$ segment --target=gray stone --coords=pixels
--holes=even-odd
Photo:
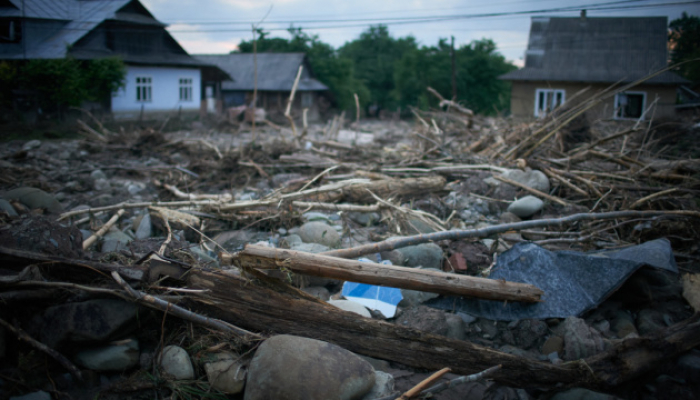
[[[28,151],[40,147],[42,143],[40,140],[31,140],[23,144],[22,149],[24,151]]]
[[[133,239],[123,232],[118,230],[113,230],[104,235],[102,245],[100,251],[104,253],[118,251],[127,248],[128,243]]]
[[[401,289],[401,293],[403,298],[399,305],[401,307],[409,307],[418,305],[431,299],[435,298],[439,296],[439,294],[431,292],[427,292],[411,290],[407,289]]]
[[[572,361],[589,357],[599,353],[604,350],[605,346],[602,335],[594,329],[588,327],[583,319],[572,317],[568,317],[564,322],[562,328],[564,335],[564,353],[562,358],[566,361]]]
[[[52,196],[41,189],[30,187],[22,187],[6,192],[3,197],[7,200],[14,200],[24,205],[30,209],[43,209],[51,213],[60,213],[64,210],[59,202]]]
[[[381,220],[381,216],[379,213],[373,212],[348,212],[347,215],[349,219],[357,223],[362,226],[366,227],[374,225]]]
[[[352,312],[367,318],[371,318],[371,315],[367,308],[361,304],[353,301],[347,300],[329,300],[328,303],[339,309],[346,311]]]
[[[587,389],[579,388],[575,388],[562,392],[558,393],[551,398],[551,400],[614,400],[619,399],[618,397],[611,395],[592,391]]]
[[[161,357],[160,366],[164,372],[172,376],[178,380],[187,380],[194,379],[194,370],[188,353],[182,348],[178,346],[170,345],[163,349]]]
[[[436,232],[435,228],[434,228],[422,220],[417,218],[410,218],[406,221],[408,226],[408,234],[425,234],[432,233]]]
[[[95,179],[93,186],[94,190],[99,191],[103,191],[107,190],[111,188],[111,184],[109,180],[105,179]]]
[[[621,310],[617,310],[615,314],[615,318],[612,322],[611,327],[618,337],[622,339],[630,335],[631,334],[638,335],[632,316],[628,312]]]
[[[302,220],[306,222],[323,222],[323,223],[331,221],[328,215],[323,213],[311,211],[303,214],[302,215]]]
[[[4,199],[0,199],[0,211],[3,211],[7,213],[10,217],[18,216],[18,214],[14,208],[8,201]]]
[[[662,313],[656,310],[652,309],[644,309],[639,312],[636,319],[637,327],[640,335],[646,335],[654,332],[660,329],[665,327],[665,325]]]
[[[99,169],[95,169],[97,170],[93,170],[90,174],[90,177],[95,180],[103,179],[107,179],[107,177],[105,173],[101,170]]]
[[[436,244],[432,243],[419,244],[419,245],[404,247],[396,250],[404,256],[405,260],[402,266],[413,267],[421,266],[425,268],[441,269],[442,265],[443,253],[442,248]]]
[[[536,197],[528,195],[511,203],[508,207],[508,212],[510,212],[521,218],[526,218],[531,216],[542,209],[544,205],[543,201]]]
[[[116,299],[98,299],[81,302],[63,304],[48,308],[43,316],[41,335],[41,341],[50,347],[54,348],[66,342],[102,342],[115,339],[131,332],[136,328],[137,306],[132,302]]]
[[[264,232],[249,230],[236,230],[232,231],[227,231],[218,234],[212,239],[229,252],[237,252],[243,250],[244,246],[249,243],[254,243],[263,240],[267,240],[268,236]]]
[[[545,193],[548,193],[550,189],[550,183],[548,177],[540,171],[536,170],[530,170],[526,171],[518,170],[508,170],[501,175],[504,177]]]
[[[140,182],[130,182],[126,185],[128,193],[133,196],[138,194],[145,190],[146,186],[144,183]]]
[[[375,374],[370,364],[352,353],[336,345],[317,340],[287,335],[279,335],[266,340],[258,349],[250,365],[244,399],[251,400],[283,399],[288,400],[322,400],[329,399],[348,400],[361,398],[371,390],[375,382]]]
[[[301,245],[303,243],[302,238],[295,234],[291,234],[289,235],[284,237],[280,239],[280,245],[284,248],[292,249],[293,247]]]
[[[200,248],[200,247],[196,245],[189,248],[190,251],[200,263],[207,264],[205,266],[218,268],[220,265],[218,259],[213,256],[206,251]]]
[[[139,345],[137,340],[129,339],[118,343],[88,350],[83,350],[76,354],[75,359],[76,363],[88,369],[96,371],[123,371],[131,368],[135,366],[139,363]]]
[[[445,321],[447,325],[447,331],[445,335],[447,337],[458,340],[466,340],[465,323],[461,318],[455,314],[445,314]]]
[[[456,315],[460,317],[466,325],[468,325],[477,320],[477,318],[469,314],[462,312],[457,312]]]
[[[391,395],[394,391],[394,377],[389,373],[381,371],[375,370],[375,383],[370,392],[363,397],[362,400],[372,400],[385,397]]]
[[[303,291],[310,295],[320,299],[324,301],[328,301],[330,298],[330,294],[328,290],[324,287],[314,286],[310,286],[312,287],[308,287],[302,288],[302,292]]]
[[[245,381],[247,373],[245,366],[242,361],[240,356],[230,352],[220,352],[209,356],[204,364],[204,368],[211,387],[224,393],[230,394],[234,394],[242,392],[245,385]]]
[[[299,235],[305,243],[318,243],[332,248],[336,248],[340,246],[341,240],[340,236],[334,228],[322,222],[306,222],[299,230]]]
[[[51,400],[51,396],[49,393],[42,391],[36,391],[38,392],[34,392],[19,396],[13,396],[8,399],[10,400]]]
[[[700,379],[700,350],[693,349],[679,358],[677,362],[677,365],[680,377],[684,379],[689,382],[698,382]]]
[[[316,243],[299,243],[289,248],[292,250],[313,253],[318,253],[325,252],[331,249],[327,246]]]
[[[135,221],[136,223],[134,227],[135,235],[137,239],[146,239],[151,237],[153,233],[153,228],[150,213],[144,213],[140,218]]]
[[[542,346],[541,353],[547,355],[554,353],[560,354],[563,353],[564,345],[564,340],[559,336],[555,335],[551,335],[544,343]]]
[[[356,354],[358,356],[366,361],[376,370],[382,371],[385,372],[390,372],[393,370],[389,362],[385,360],[378,359],[367,356]]]

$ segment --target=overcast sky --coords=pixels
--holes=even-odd
[[[321,40],[337,48],[357,37],[372,24],[385,23],[393,37],[415,36],[420,45],[435,45],[439,39],[454,36],[457,46],[482,38],[490,38],[496,42],[499,52],[518,65],[522,63],[532,16],[578,16],[581,9],[588,9],[587,14],[592,17],[627,16],[665,16],[670,21],[679,17],[683,11],[700,16],[700,1],[686,0],[493,0],[276,0],[141,0],[157,19],[169,25],[169,31],[189,53],[227,53],[235,49],[240,40],[251,40],[251,24],[258,24],[273,36],[288,38],[287,28],[291,25],[302,28],[308,33],[318,35]],[[567,8],[572,11],[556,11]]]

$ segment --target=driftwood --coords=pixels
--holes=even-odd
[[[441,176],[434,176],[430,177],[410,178],[373,181],[367,183],[351,185],[344,187],[342,191],[344,198],[350,201],[369,203],[374,203],[375,199],[370,192],[371,192],[382,198],[422,194],[442,190],[446,182],[445,178]]]
[[[625,340],[604,353],[579,361],[556,365],[527,359],[470,343],[428,333],[364,317],[337,309],[307,294],[259,273],[260,282],[206,271],[193,271],[189,276],[189,287],[210,290],[189,296],[191,308],[250,330],[295,335],[331,342],[354,352],[415,367],[437,370],[447,366],[460,375],[476,373],[500,364],[501,368],[491,376],[496,382],[515,387],[550,389],[576,386],[602,389],[614,386],[637,377],[654,368],[661,362],[672,358],[700,344],[700,313],[689,319],[645,337]]]
[[[244,250],[230,258],[222,254],[222,262],[228,258],[235,263],[239,263],[242,267],[264,269],[282,269],[304,274],[363,283],[404,288],[408,289],[494,300],[535,302],[539,301],[543,292],[534,286],[527,284],[503,281],[395,266],[385,265],[369,262],[363,262],[297,251],[273,248],[257,245],[247,245]]]

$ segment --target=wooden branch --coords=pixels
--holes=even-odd
[[[78,210],[62,213],[58,219],[58,222],[77,215],[88,214],[88,213],[92,214],[100,212],[122,209],[142,208],[146,208],[150,206],[155,206],[172,208],[187,207],[201,206],[205,205],[214,206],[221,204],[220,202],[209,200],[204,200],[200,201],[186,201],[164,202],[140,202],[136,203],[124,202],[109,206],[91,208]]]
[[[561,205],[563,206],[567,206],[570,204],[558,197],[549,195],[549,194],[540,191],[523,184],[507,178],[498,175],[494,175],[494,178],[505,183],[518,187],[527,191],[539,197],[541,197]]]
[[[570,362],[558,366],[550,363],[532,360],[504,353],[468,342],[452,339],[381,321],[365,318],[353,313],[337,309],[281,282],[270,280],[263,283],[238,277],[194,269],[188,276],[190,287],[196,289],[211,289],[209,293],[188,295],[194,309],[252,330],[296,335],[330,342],[354,352],[415,367],[434,370],[449,366],[455,373],[467,375],[480,372],[499,364],[503,367],[492,374],[492,379],[502,384],[514,387],[549,389],[572,387],[584,387],[602,389],[633,379],[662,362],[700,345],[700,314],[673,326],[661,330],[647,338],[626,340],[606,352],[580,362]]]
[[[451,371],[450,368],[443,368],[425,379],[406,392],[400,396],[397,400],[408,400],[417,396],[427,388],[442,377],[442,376]]]
[[[660,197],[676,192],[679,189],[673,188],[665,190],[646,196],[636,201],[631,205],[630,204],[630,209],[635,209],[647,202],[657,198]]]
[[[295,95],[299,82],[303,69],[303,65],[300,65],[296,76],[289,96],[284,115],[290,122],[292,128],[294,141],[295,139],[296,141],[298,137],[295,124],[293,119],[291,115],[291,110]]]
[[[257,245],[247,245],[244,250],[230,257],[221,254],[222,262],[231,261],[244,267],[262,269],[284,269],[303,274],[363,283],[462,296],[494,300],[534,302],[539,301],[543,292],[534,286],[522,283],[504,281],[397,266],[386,265],[370,262],[365,262],[290,250],[278,249]]]
[[[321,253],[325,255],[344,258],[354,258],[373,253],[392,250],[399,248],[433,241],[450,240],[457,240],[469,238],[484,238],[495,234],[502,233],[512,230],[518,230],[552,226],[561,226],[580,221],[589,221],[625,218],[649,218],[659,216],[700,218],[700,211],[619,211],[599,213],[579,213],[560,218],[523,221],[514,223],[495,225],[483,228],[468,230],[454,230],[414,236],[368,244],[352,248],[334,250]]]
[[[156,179],[153,179],[153,184],[158,187],[162,187],[169,191],[175,196],[179,198],[193,201],[204,200],[211,200],[225,202],[230,201],[233,199],[230,193],[218,194],[197,194],[187,193],[183,192],[175,186],[163,183]]]
[[[124,213],[125,211],[124,209],[120,209],[117,213],[110,218],[98,231],[83,242],[82,246],[83,250],[87,249],[106,233],[116,222]]]

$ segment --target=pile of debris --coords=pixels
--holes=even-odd
[[[356,122],[346,129],[341,117],[324,126],[305,126],[302,132],[268,124],[230,134],[212,131],[118,133],[84,124],[85,140],[9,142],[0,151],[2,198],[0,202],[1,298],[6,305],[0,313],[0,393],[4,398],[34,392],[34,398],[154,398],[392,398],[557,398],[693,398],[700,394],[700,369],[698,299],[698,174],[700,159],[668,157],[680,150],[659,134],[653,121],[586,121],[586,103],[527,124],[477,116],[445,100],[446,111],[414,111],[416,122]],[[695,136],[700,130],[689,123],[678,127]]]

